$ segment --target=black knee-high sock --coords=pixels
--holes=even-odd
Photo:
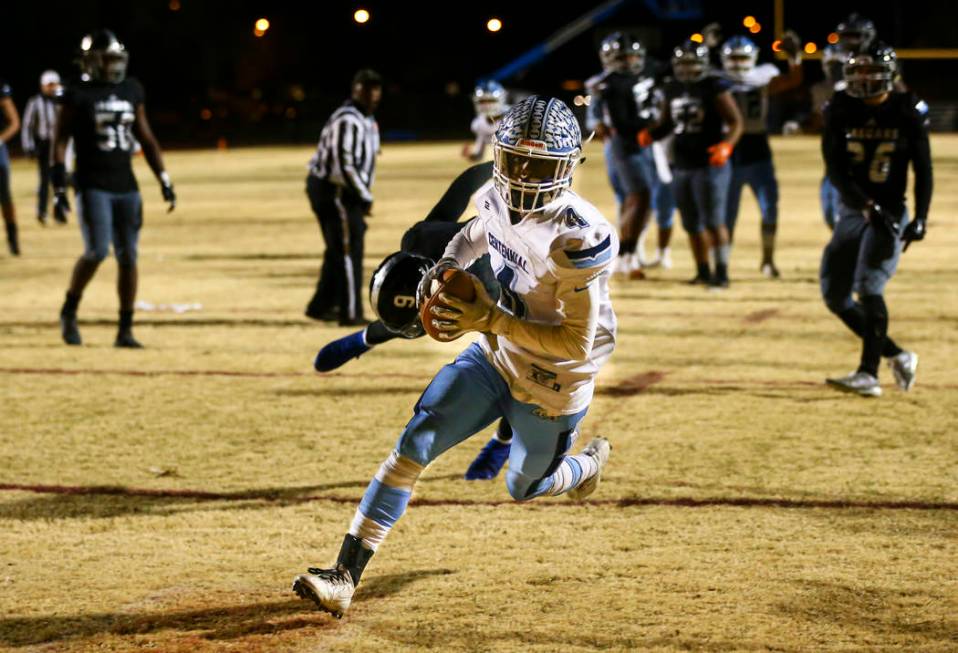
[[[762,263],[773,263],[775,247],[775,240],[777,228],[777,224],[767,224],[763,223],[761,229],[762,257]]]
[[[861,298],[865,319],[865,331],[863,335],[863,345],[861,362],[858,370],[877,376],[879,363],[886,339],[888,323],[888,314],[886,305],[881,295],[866,295]]]
[[[844,322],[849,329],[863,339],[866,332],[866,318],[864,309],[861,304],[856,303],[852,307],[837,314],[840,319]],[[886,332],[881,355],[885,357],[897,356],[902,350]]]

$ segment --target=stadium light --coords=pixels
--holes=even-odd
[[[689,37],[691,41],[698,43],[703,43],[704,41],[704,37],[702,34],[698,33],[694,33]]]
[[[743,20],[743,27],[751,29],[757,22],[754,16],[746,16]]]
[[[254,36],[260,38],[264,36],[270,27],[270,23],[268,19],[264,18],[260,18],[255,21],[254,28]]]
[[[750,27],[749,26],[749,31],[754,34],[756,34],[760,32],[762,28],[760,23],[756,22]]]
[[[169,5],[168,5],[170,10],[174,12],[179,11],[181,8],[181,4],[180,0],[170,0]]]
[[[831,32],[827,37],[827,42],[830,44],[837,44],[839,40],[839,35],[835,32]]]
[[[807,54],[813,54],[818,50],[817,45],[813,42],[807,42],[804,46],[804,52]]]
[[[772,49],[774,52],[778,52],[782,51],[782,41],[779,39],[772,42]]]
[[[486,26],[487,30],[494,33],[500,31],[503,25],[501,20],[497,18],[493,17],[488,20]]]
[[[370,18],[370,14],[368,10],[361,8],[355,11],[353,15],[354,21],[359,24],[364,24],[368,22]]]

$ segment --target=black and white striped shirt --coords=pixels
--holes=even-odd
[[[375,160],[380,148],[378,125],[373,117],[365,115],[352,100],[348,100],[330,116],[321,133],[317,151],[310,162],[310,173],[337,185],[352,189],[364,201],[372,203],[373,199],[371,188],[374,180]]]
[[[55,100],[40,93],[30,98],[26,106],[22,123],[21,136],[21,143],[24,150],[31,151],[35,149],[37,140],[52,141],[54,136],[57,107]]]

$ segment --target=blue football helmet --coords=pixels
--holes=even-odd
[[[477,114],[493,118],[500,116],[508,110],[506,99],[506,90],[498,81],[492,80],[484,80],[475,87],[473,94],[473,103]]]
[[[557,98],[533,95],[513,106],[500,120],[493,143],[494,164],[493,175],[495,186],[509,209],[523,213],[538,212],[571,186],[573,173],[580,159],[582,144],[579,124],[569,107]]]
[[[730,76],[741,79],[754,69],[756,65],[759,51],[758,46],[750,39],[744,36],[737,35],[728,39],[721,47],[720,55],[723,68]]]

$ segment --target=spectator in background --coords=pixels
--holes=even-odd
[[[61,92],[60,77],[55,70],[45,70],[40,77],[40,92],[29,99],[25,108],[21,133],[21,141],[24,152],[29,156],[35,156],[37,160],[39,179],[37,194],[37,219],[42,224],[46,225],[49,199],[51,162],[50,155],[50,146],[54,135],[57,110],[57,95]],[[54,214],[58,222],[65,223],[65,214]]]

